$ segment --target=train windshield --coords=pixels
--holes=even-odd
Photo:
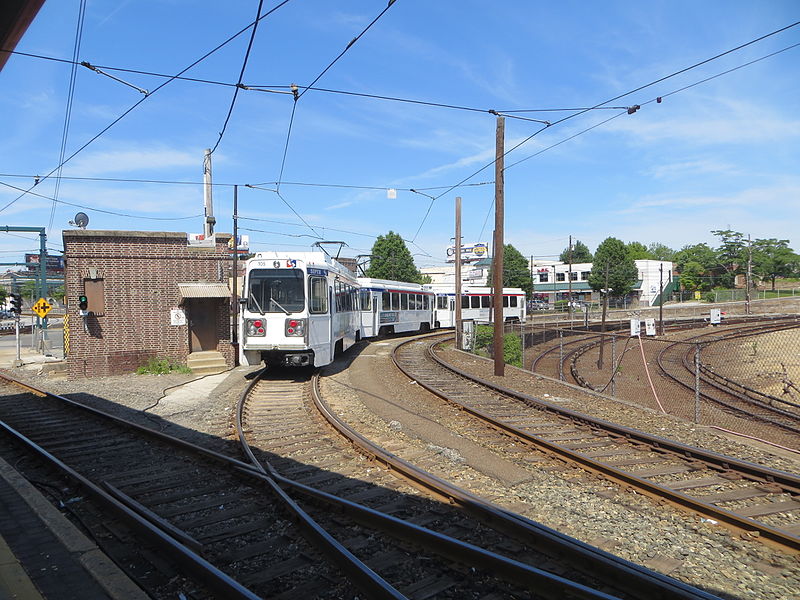
[[[287,314],[304,311],[305,302],[303,270],[297,269],[254,269],[250,271],[249,280],[247,308],[252,312],[264,313],[281,312]]]

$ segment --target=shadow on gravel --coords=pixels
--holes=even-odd
[[[542,557],[535,548],[524,548],[514,542],[509,542],[505,533],[498,533],[483,525],[476,526],[474,519],[459,511],[450,504],[418,495],[403,493],[346,476],[261,450],[253,449],[259,461],[268,462],[280,473],[287,477],[346,498],[400,518],[414,517],[427,528],[456,537],[483,547],[502,548],[504,544],[514,550],[507,550],[502,553],[533,565],[542,564]],[[158,416],[124,406],[95,395],[84,393],[69,393],[66,398],[173,436],[244,461],[234,427],[234,409],[227,410],[224,415],[209,415],[229,422],[227,437],[218,437],[180,426]],[[226,389],[215,389],[212,394],[220,393],[219,410],[235,405],[247,382],[256,377],[261,369],[254,369],[241,375],[240,386],[230,382]],[[348,369],[352,363],[368,346],[368,342],[360,341],[333,363],[322,370],[322,375],[334,375]],[[507,593],[503,597],[527,597],[528,593],[519,594],[519,588],[489,589],[475,576],[475,592],[480,596]],[[363,534],[356,533],[351,540],[341,540],[345,545],[350,541],[355,545],[354,553],[368,563],[375,550],[370,544],[364,545]],[[297,381],[305,380],[311,372],[295,370],[275,371],[272,376]],[[465,577],[453,582],[454,589],[468,590],[473,577]],[[394,547],[413,555],[417,550],[400,541],[396,541]],[[588,584],[586,577],[569,573],[571,568],[561,567],[561,573]],[[321,511],[314,512],[315,517],[337,519],[326,512],[327,505],[320,503]],[[130,471],[146,471],[148,464],[129,464]],[[737,600],[741,597],[707,590],[729,600]],[[336,452],[345,453],[352,452],[344,440]],[[309,506],[317,502],[304,497],[302,503]],[[18,401],[30,403],[28,399],[20,395]],[[257,541],[266,545],[271,540],[263,539]],[[572,565],[580,571],[586,565]],[[417,582],[413,581],[405,585],[410,588]],[[180,528],[180,520],[175,520],[175,525]],[[331,460],[337,460],[332,453]]]

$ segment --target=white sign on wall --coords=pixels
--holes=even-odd
[[[173,326],[179,326],[186,325],[186,314],[184,310],[180,308],[172,308],[170,311],[170,324]]]
[[[720,324],[721,322],[721,309],[716,308],[710,310],[710,322],[713,324]]]

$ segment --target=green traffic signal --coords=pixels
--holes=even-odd
[[[78,304],[80,311],[84,311],[88,310],[88,300],[87,296],[83,295],[82,295],[78,297]]]

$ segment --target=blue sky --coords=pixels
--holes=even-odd
[[[307,250],[316,239],[346,241],[345,255],[367,254],[377,236],[392,230],[404,237],[419,267],[442,264],[454,230],[454,197],[461,196],[464,242],[492,241],[494,192],[495,110],[504,112],[506,149],[519,146],[505,157],[505,239],[525,255],[551,259],[567,246],[570,234],[593,250],[607,237],[679,247],[700,242],[718,245],[710,230],[729,228],[757,238],[787,239],[800,252],[800,45],[800,25],[605,104],[615,109],[561,110],[593,107],[799,21],[797,0],[748,1],[590,2],[398,0],[365,32],[386,7],[386,0],[290,0],[259,23],[241,83],[284,93],[240,89],[224,135],[219,140],[250,41],[249,29],[183,74],[190,82],[117,69],[174,76],[254,21],[258,1],[137,0],[87,1],[78,57],[126,83],[78,66],[60,181],[57,177],[70,85],[70,63],[75,45],[80,1],[48,0],[17,47],[14,54],[0,73],[0,226],[46,227],[51,252],[62,249],[61,231],[79,210],[89,215],[89,228],[203,232],[203,150],[217,145],[213,155],[214,207],[218,232],[232,232],[233,184],[238,184],[239,226],[255,250]],[[39,248],[36,234],[1,233],[0,262],[14,262]],[[305,90],[362,31],[359,39],[313,85],[326,90]],[[353,93],[449,105],[445,107],[364,97]],[[286,93],[291,83],[301,86],[299,100]],[[35,178],[54,172],[26,194]],[[262,13],[280,4],[265,0]],[[642,106],[632,115],[623,107]]]

